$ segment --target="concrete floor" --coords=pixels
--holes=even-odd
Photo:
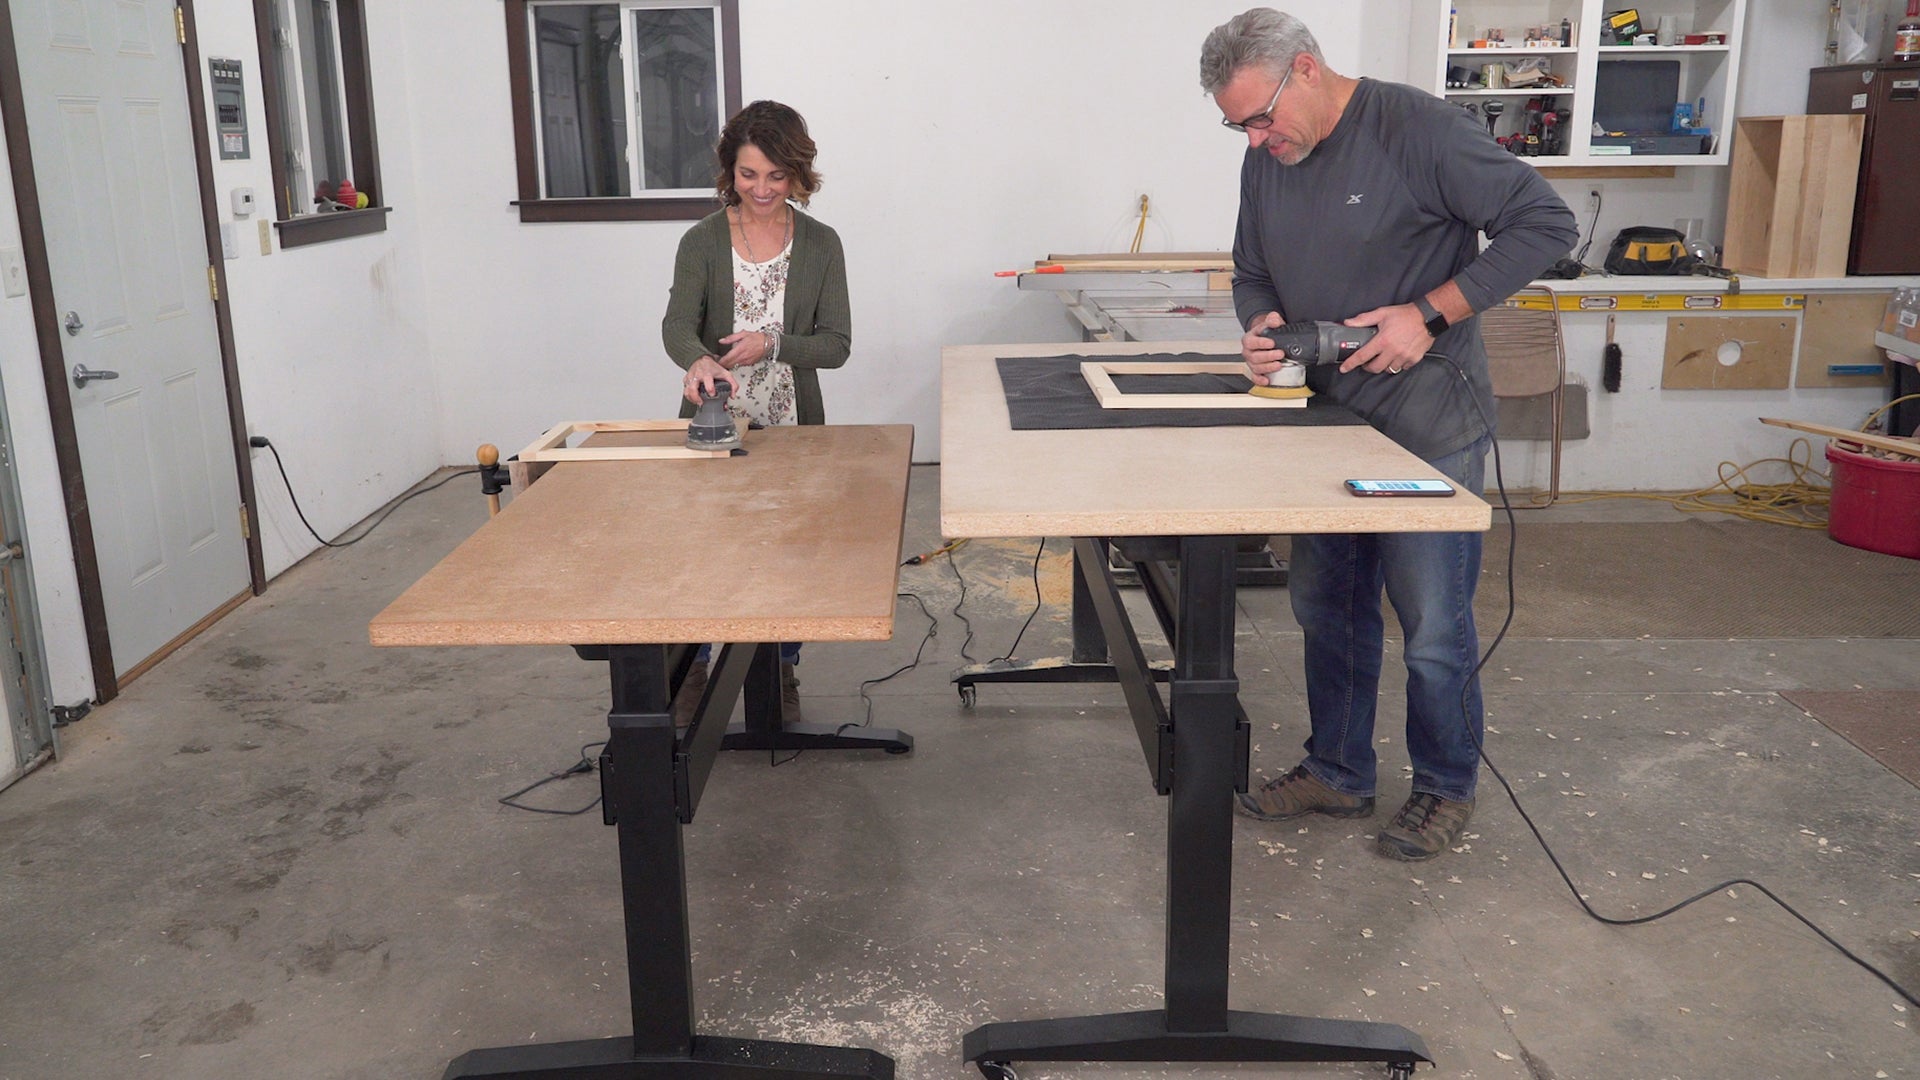
[[[0,1078],[432,1078],[468,1047],[618,1035],[628,1023],[614,837],[595,814],[553,818],[500,807],[496,798],[567,765],[605,732],[605,671],[560,649],[379,650],[366,646],[366,621],[484,519],[483,501],[464,480],[413,501],[360,546],[316,554],[65,734],[63,757],[0,796]],[[810,753],[774,769],[762,753],[723,754],[687,838],[700,1023],[707,1033],[866,1045],[894,1056],[903,1080],[978,1076],[961,1061],[960,1036],[981,1022],[1151,1008],[1160,1003],[1164,820],[1116,691],[987,687],[968,711],[946,681],[962,642],[954,574],[944,563],[902,571],[941,622],[918,669],[873,689],[874,721],[915,735],[913,755]],[[1920,1015],[1746,885],[1643,928],[1605,927],[1584,916],[1490,776],[1467,841],[1437,862],[1410,867],[1374,856],[1367,837],[1405,795],[1404,779],[1388,780],[1374,822],[1238,823],[1233,1008],[1398,1022],[1423,1035],[1444,1076],[1497,1078],[1920,1077]],[[1725,878],[1755,877],[1906,986],[1920,989],[1920,791],[1781,699],[1782,689],[1920,689],[1914,640],[1538,640],[1506,641],[1487,678],[1492,752],[1591,903],[1611,916],[1641,916]],[[1305,730],[1299,638],[1281,590],[1243,590],[1237,649],[1259,771],[1290,768]],[[1031,542],[981,542],[960,550],[979,658],[1005,651],[1031,604]],[[809,645],[801,671],[810,719],[857,720],[856,685],[911,660],[927,624],[907,602],[890,646]],[[1379,1066],[1028,1065],[1025,1077],[1384,1077]],[[1018,651],[1031,658],[1065,649],[1066,546],[1055,541],[1041,567],[1045,608]],[[916,467],[908,548],[937,545],[937,469]],[[1397,684],[1382,694],[1383,776],[1403,775]],[[593,777],[572,777],[531,796],[547,806],[584,806],[598,793]],[[1524,514],[1522,524],[1668,510],[1618,503]]]

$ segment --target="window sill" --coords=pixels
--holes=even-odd
[[[513,200],[523,223],[551,222],[644,221],[698,221],[721,207],[717,195],[687,198],[585,198]]]
[[[279,235],[279,246],[283,249],[291,248],[384,231],[386,227],[386,215],[391,212],[392,207],[372,207],[360,210],[312,214],[274,222]]]

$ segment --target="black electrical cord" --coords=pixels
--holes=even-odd
[[[1597,223],[1603,203],[1603,197],[1599,194],[1599,189],[1595,188],[1593,213],[1590,222],[1586,238],[1579,249],[1573,256],[1574,260],[1584,266],[1586,258],[1591,247],[1597,228]]]
[[[1021,640],[1042,606],[1042,598],[1038,573],[1041,560],[1048,538],[1043,537],[1037,547],[1032,566],[1032,575],[1035,597],[1035,604],[1012,643],[1005,654],[988,661],[989,664],[1004,661],[1011,661]]]
[[[550,783],[570,776],[592,772],[595,767],[588,751],[606,746],[606,740],[582,745],[579,760],[561,771],[550,775],[498,799],[498,803],[517,809],[535,813],[559,816],[579,816],[595,808],[601,801],[599,796],[585,806],[574,810],[551,809],[526,805],[515,801],[519,797]]]
[[[959,597],[952,610],[952,614],[961,621],[967,631],[959,649],[959,654],[963,660],[973,663],[979,662],[969,653],[969,648],[975,636],[975,631],[970,619],[962,610],[967,598],[967,591],[964,578],[958,566],[953,549],[949,549],[946,554],[947,562],[955,577],[959,590]]]
[[[842,723],[835,730],[836,734],[863,727],[871,727],[874,703],[867,691],[869,687],[883,683],[917,668],[929,642],[938,635],[938,622],[919,595],[909,592],[897,592],[896,599],[908,599],[914,601],[928,620],[929,624],[910,662],[883,676],[862,681],[858,687],[858,694],[864,704],[865,712],[863,721]],[[778,767],[794,760],[804,754],[804,750],[797,750],[783,758],[776,756],[777,752],[770,750],[770,767]]]
[[[1509,526],[1509,549],[1507,555],[1507,608],[1502,625],[1462,686],[1461,703],[1463,721],[1480,757],[1505,791],[1506,795],[1581,908],[1592,919],[1610,926],[1635,926],[1657,921],[1720,891],[1740,884],[1753,887],[1855,964],[1871,974],[1912,1005],[1920,1006],[1920,998],[1864,958],[1857,955],[1763,884],[1750,878],[1735,878],[1716,884],[1650,915],[1630,918],[1611,917],[1598,912],[1585,898],[1530,815],[1525,810],[1515,790],[1488,755],[1484,742],[1471,723],[1470,693],[1481,672],[1510,629],[1516,610],[1514,579],[1517,543],[1517,520],[1505,488],[1497,436],[1464,371],[1449,356],[1432,351],[1425,356],[1445,362],[1459,376],[1492,444],[1496,485]]]
[[[302,511],[276,447],[265,436],[251,436],[248,445],[257,448],[267,448],[271,452],[297,515],[310,534],[323,546],[331,548],[342,548],[350,546],[365,538],[405,502],[419,495],[433,491],[460,476],[473,474],[479,472],[478,468],[461,469],[428,486],[410,491],[391,503],[386,510],[357,536],[345,541],[328,541],[315,530]]]

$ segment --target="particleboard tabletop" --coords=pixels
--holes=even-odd
[[[564,463],[550,469],[384,610],[370,624],[372,644],[397,646],[886,640],[892,632],[913,434],[910,425],[777,427],[744,433],[748,455],[709,460]],[[623,437],[595,436],[596,446]]]
[[[1345,479],[1431,479],[1442,475],[1370,427],[1244,426],[1013,431],[995,362],[998,357],[1066,355],[1110,356],[1190,352],[1218,355],[1237,352],[1233,341],[948,346],[942,351],[941,530],[948,537],[1219,535],[1348,532],[1480,531],[1491,526],[1490,507],[1466,491],[1444,498],[1353,497],[1343,486]]]

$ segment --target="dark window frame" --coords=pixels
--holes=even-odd
[[[391,206],[385,204],[380,174],[364,4],[367,0],[333,0],[341,55],[341,78],[349,130],[348,153],[355,190],[368,194],[371,205],[363,210],[295,215],[290,204],[283,149],[289,138],[279,119],[284,116],[277,48],[273,40],[274,0],[253,0],[268,146],[273,183],[276,228],[282,249],[384,231]]]
[[[534,120],[537,95],[529,29],[528,0],[504,0],[518,195],[513,202],[523,223],[542,222],[635,221],[695,221],[713,212],[719,204],[715,196],[682,197],[542,198]],[[720,57],[724,119],[733,115],[743,106],[740,75],[738,0],[716,0],[721,22]]]

